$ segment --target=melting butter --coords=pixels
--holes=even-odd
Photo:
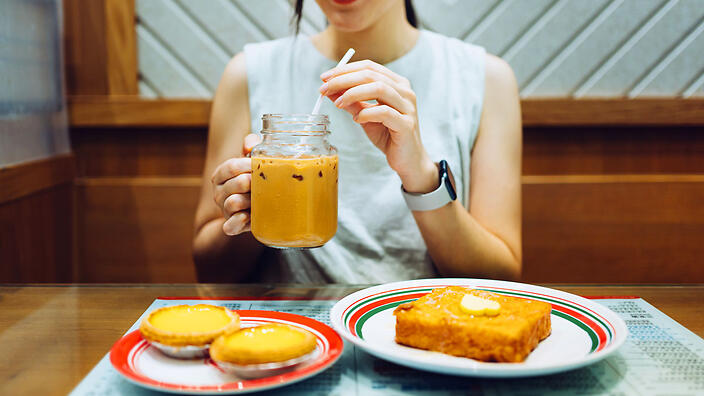
[[[498,302],[480,297],[470,294],[465,294],[460,303],[461,310],[466,313],[477,316],[495,316],[499,314],[501,306]]]

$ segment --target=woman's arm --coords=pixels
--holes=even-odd
[[[479,130],[471,158],[470,206],[468,213],[457,200],[434,211],[417,211],[413,213],[431,255],[440,272],[447,276],[480,276],[513,279],[519,278],[521,274],[521,160],[522,135],[520,105],[516,81],[510,66],[499,58],[487,54],[484,104]]]
[[[238,54],[228,64],[218,86],[213,102],[210,123],[207,151],[200,198],[195,217],[195,233],[193,243],[193,255],[199,282],[231,282],[241,280],[250,273],[263,248],[248,231],[248,205],[241,202],[249,199],[247,194],[235,194],[241,192],[230,189],[228,192],[225,188],[240,184],[240,188],[249,191],[247,171],[251,171],[251,162],[243,155],[257,142],[249,137],[245,148],[245,137],[250,131],[250,121],[245,62],[243,54]],[[229,196],[235,197],[226,201]]]
[[[413,214],[430,253],[440,273],[447,276],[476,276],[516,279],[521,275],[521,119],[517,85],[510,66],[498,58],[487,55],[484,106],[478,135],[472,154],[469,212],[457,201],[432,211],[417,211]],[[385,154],[390,167],[398,173],[406,191],[425,194],[438,188],[438,171],[422,145],[417,117],[416,99],[408,80],[371,61],[359,61],[337,68],[320,76],[324,82],[320,90],[340,107],[351,113],[361,125],[372,142]],[[369,104],[368,100],[376,100],[378,104]]]

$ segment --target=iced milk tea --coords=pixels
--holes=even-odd
[[[252,157],[251,208],[251,230],[256,239],[269,246],[285,248],[305,248],[322,246],[335,235],[337,227],[337,210],[338,160],[337,154],[320,156],[284,157]]]
[[[251,152],[252,163],[251,186],[251,230],[256,239],[269,246],[281,248],[309,248],[322,246],[335,235],[337,227],[338,159],[336,148],[327,140],[330,135],[328,116],[321,114],[265,114],[262,118],[261,142]]]

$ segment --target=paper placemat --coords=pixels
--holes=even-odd
[[[419,372],[378,359],[346,342],[344,354],[335,365],[321,374],[298,383],[266,393],[279,395],[357,395],[364,396],[387,395],[507,395],[589,395],[596,394],[619,395],[700,395],[704,393],[704,340],[682,326],[642,299],[633,297],[591,297],[622,317],[627,324],[630,334],[624,346],[612,356],[591,366],[564,373],[541,377],[506,380],[466,378]],[[329,324],[329,311],[336,301],[332,300],[302,300],[223,298],[213,299],[165,297],[155,300],[127,332],[137,329],[145,313],[164,306],[202,303],[225,306],[230,309],[272,310],[304,315]],[[141,388],[126,381],[113,369],[107,354],[70,394],[75,396],[92,395],[153,395],[164,394]]]

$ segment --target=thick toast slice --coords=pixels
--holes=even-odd
[[[399,305],[394,312],[396,319],[396,342],[408,346],[489,362],[523,362],[540,341],[551,334],[550,314],[552,305],[544,302],[508,296],[456,286],[437,289],[415,301]],[[468,293],[499,302],[501,306],[498,316],[476,316],[463,312],[460,305],[463,296]]]

